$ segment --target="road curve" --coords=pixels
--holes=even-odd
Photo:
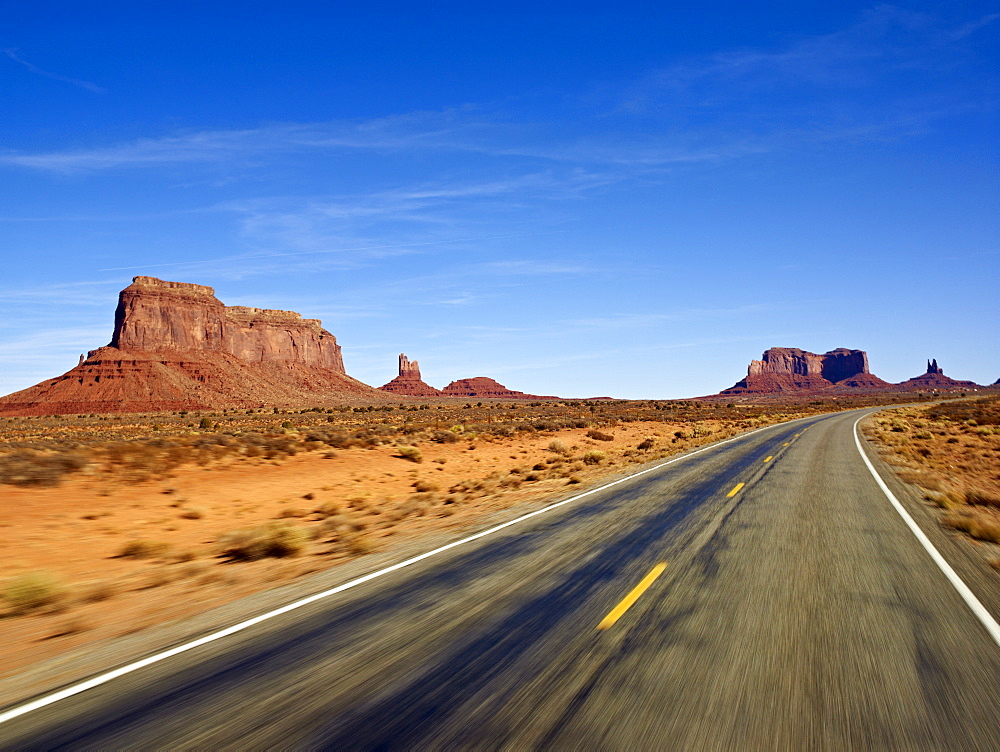
[[[1000,749],[1000,649],[889,502],[857,452],[853,427],[861,412],[852,411],[775,426],[713,448],[454,549],[0,724],[0,747],[22,749],[229,749],[286,748],[347,749],[527,748],[648,749]],[[936,528],[918,505],[910,512],[995,619],[1000,610],[997,579]],[[905,491],[886,478],[906,505]]]

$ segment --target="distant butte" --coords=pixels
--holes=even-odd
[[[442,390],[438,390],[422,381],[418,361],[410,361],[405,354],[400,354],[398,376],[378,389],[394,394],[415,397],[457,397],[469,399],[511,399],[534,400],[555,400],[559,397],[534,395],[511,390],[491,378],[485,377],[478,377],[453,381]]]
[[[900,390],[918,390],[922,391],[941,390],[945,391],[949,390],[976,389],[981,386],[971,381],[963,381],[953,379],[944,375],[943,370],[938,364],[935,358],[927,361],[927,368],[924,374],[910,379],[897,385]]]
[[[136,412],[199,409],[385,401],[387,395],[347,375],[336,338],[315,319],[306,319],[291,311],[222,305],[211,287],[138,276],[120,293],[111,343],[92,351],[67,373],[0,399],[0,415],[21,415],[111,412]]]
[[[935,359],[928,360],[926,373],[898,384],[886,382],[870,372],[867,355],[864,351],[839,348],[823,354],[813,353],[796,348],[771,348],[763,353],[761,360],[751,361],[746,377],[727,390],[722,391],[719,395],[762,395],[792,393],[804,394],[825,392],[834,393],[925,391],[953,391],[984,388],[970,381],[960,381],[946,377]]]
[[[537,400],[558,400],[560,397],[534,395],[508,389],[491,378],[485,377],[476,377],[453,381],[442,390],[442,395],[478,399],[514,399]]]
[[[823,354],[813,353],[796,348],[771,348],[763,353],[762,359],[751,361],[746,377],[720,394],[766,394],[786,392],[805,392],[823,390],[836,386],[858,389],[875,389],[886,388],[891,385],[870,373],[867,355],[864,351],[839,348]]]
[[[405,354],[399,354],[399,369],[397,377],[378,389],[395,394],[416,397],[434,397],[441,396],[441,392],[422,381],[418,361],[410,361]]]

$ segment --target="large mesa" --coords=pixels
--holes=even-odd
[[[813,353],[796,348],[771,348],[763,353],[761,360],[752,360],[748,369],[747,376],[721,394],[762,394],[788,392],[804,392],[824,390],[837,386],[855,389],[860,388],[876,389],[891,386],[870,372],[867,355],[864,351],[844,348],[838,348],[822,354]]]
[[[315,319],[305,319],[295,312],[239,306],[226,306],[216,298],[212,287],[139,276],[120,293],[111,343],[88,353],[75,368],[58,377],[0,399],[0,414],[25,415],[96,412],[126,412],[338,403],[351,400],[385,401],[386,395],[346,375],[337,339]]]

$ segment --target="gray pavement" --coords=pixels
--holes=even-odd
[[[1000,749],[1000,650],[890,506],[858,455],[851,430],[858,411],[787,423],[724,444],[459,548],[149,667],[0,725],[0,747],[29,749],[769,749]],[[995,617],[998,611],[997,577],[938,530],[934,522],[910,499],[915,517]],[[599,630],[600,623],[659,562],[667,567],[612,626]]]

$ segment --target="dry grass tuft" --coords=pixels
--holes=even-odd
[[[75,453],[43,454],[28,451],[19,451],[0,457],[0,483],[25,487],[37,486],[46,487],[58,486],[66,474],[82,469],[88,463],[84,457]]]
[[[45,571],[36,571],[19,575],[7,583],[1,595],[15,613],[22,613],[45,607],[57,606],[66,596],[66,587],[52,574]]]
[[[352,556],[361,556],[373,552],[377,547],[376,543],[370,534],[364,531],[356,531],[343,535],[340,540],[340,544],[344,551]]]
[[[402,459],[417,463],[423,462],[423,457],[419,448],[412,446],[405,445],[398,447],[396,456]]]
[[[988,542],[1000,544],[1000,522],[968,513],[949,515],[942,520],[942,524],[968,534],[974,538]]]
[[[1000,495],[990,493],[977,489],[968,489],[965,493],[965,500],[969,505],[983,506],[1000,507]]]
[[[157,558],[166,554],[170,548],[169,544],[162,542],[146,540],[135,540],[125,544],[117,555],[117,557],[123,558],[146,559]]]
[[[270,557],[280,558],[298,556],[307,549],[309,537],[308,532],[301,528],[281,523],[272,523],[256,527],[239,529],[225,534],[219,538],[219,555],[234,561],[253,561]]]
[[[570,450],[566,443],[560,439],[555,439],[549,443],[548,450],[559,455],[565,456],[570,454]]]
[[[80,602],[87,603],[102,602],[110,599],[116,596],[120,591],[120,586],[118,582],[110,580],[105,580],[86,583],[81,586],[79,596]]]

